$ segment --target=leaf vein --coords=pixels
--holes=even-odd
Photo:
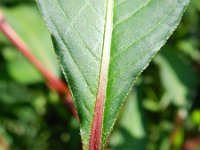
[[[127,1],[125,0],[124,0],[120,2],[115,4],[114,8],[125,3]]]
[[[122,23],[128,20],[133,17],[138,13],[152,2],[154,1],[152,0],[150,0],[140,6],[137,10],[133,12],[128,16],[118,22],[114,25],[114,29],[117,25],[118,26]]]
[[[76,29],[75,25],[71,22],[70,18],[69,18],[60,4],[57,0],[55,0],[57,4],[57,5],[60,9],[62,12],[64,16],[69,22],[74,31],[76,32],[79,37],[79,38],[83,43],[86,49],[92,54],[96,61],[99,61],[99,59],[90,49],[87,45],[86,43],[81,36],[79,31]]]
[[[69,52],[70,56],[76,67],[80,73],[83,78],[85,83],[88,88],[90,93],[94,96],[94,95],[90,87],[88,82],[87,81],[85,77],[78,66],[77,63],[73,57],[70,51],[69,50],[69,48],[68,48],[66,43],[65,40],[64,40],[59,32],[59,29],[58,31],[55,23],[52,19],[50,19],[55,27],[58,35],[62,41],[63,44],[67,50],[67,52]]]
[[[101,21],[103,21],[103,22],[105,21],[101,18],[103,18],[102,15],[100,15],[99,11],[91,4],[89,0],[86,0],[86,2],[88,5],[93,11],[94,12],[100,17]]]
[[[148,32],[144,35],[139,38],[139,39],[132,43],[129,47],[124,49],[124,50],[119,52],[114,56],[112,56],[114,57],[110,59],[113,60],[122,53],[124,52],[129,48],[138,42],[142,39],[146,37],[146,36],[150,34],[157,29],[158,26],[162,24],[161,23],[165,21],[167,17],[171,14],[171,12],[168,14],[160,20],[158,22],[154,27],[149,30],[149,32]],[[115,76],[111,78],[114,78],[116,77],[118,73],[123,72],[125,68],[126,70],[127,66],[131,65],[135,62],[131,62],[126,65],[125,66],[125,67],[118,69],[120,70],[116,73],[110,75],[113,76]],[[113,79],[109,79],[111,80]]]

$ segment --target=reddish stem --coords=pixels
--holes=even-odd
[[[71,97],[70,92],[68,88],[63,81],[58,78],[46,69],[40,62],[31,52],[28,47],[25,43],[17,34],[7,22],[4,17],[2,12],[0,12],[0,30],[9,40],[28,60],[32,63],[43,76],[47,81],[47,85],[51,88],[56,91],[61,95],[65,96],[64,102],[68,105],[71,110],[73,114],[73,115],[77,117],[77,114]]]
[[[189,139],[188,138],[183,146],[183,150],[196,150],[200,145],[200,135],[197,135],[199,136]]]
[[[10,150],[10,148],[6,143],[2,137],[0,137],[0,145],[3,149],[4,150]]]

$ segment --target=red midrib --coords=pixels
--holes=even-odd
[[[101,144],[102,128],[103,118],[104,102],[106,90],[107,79],[108,65],[109,62],[107,58],[105,56],[105,60],[103,61],[101,74],[100,78],[100,82],[99,89],[97,97],[95,111],[94,115],[92,128],[91,131],[90,141],[89,150],[101,150]]]
[[[104,106],[104,102],[106,98],[106,93],[107,83],[109,64],[110,56],[111,40],[112,36],[112,32],[113,12],[113,0],[107,0],[107,8],[106,12],[105,25],[103,47],[101,67],[100,74],[99,87],[97,96],[96,100],[96,104],[94,114],[93,122],[90,135],[89,150],[99,150],[103,149],[101,148],[102,142],[101,144],[102,136],[102,132],[103,116]]]

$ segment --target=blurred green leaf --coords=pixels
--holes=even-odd
[[[111,135],[110,142],[110,149],[117,150],[129,150],[133,149],[142,150],[146,149],[146,133],[144,125],[144,121],[143,114],[141,107],[141,99],[139,93],[140,92],[134,91],[135,92],[133,93],[133,90],[129,95],[127,99],[127,104],[126,102],[125,106],[123,110],[123,113],[120,120],[118,130],[114,131],[115,132]]]
[[[200,11],[200,4],[199,0],[192,0],[191,2],[191,6],[193,6],[194,7]]]
[[[15,83],[3,81],[0,80],[0,99],[1,107],[3,104],[9,107],[9,105],[22,104],[20,103],[28,102],[28,101],[30,98],[30,94],[24,86],[13,84]],[[3,109],[2,107],[1,109]]]
[[[172,143],[174,148],[172,149],[176,150],[180,150],[184,140],[184,132],[183,128],[179,128],[178,130],[177,128],[175,135],[173,143]]]
[[[192,67],[191,63],[186,60],[179,55],[179,53],[172,48],[166,47],[168,48],[163,49],[160,54],[154,59],[159,68],[160,72],[161,81],[164,88],[165,89],[161,102],[162,107],[167,108],[165,107],[169,105],[168,104],[172,103],[180,107],[183,107],[190,108],[191,105],[191,101],[194,97],[196,95],[195,90],[197,86],[198,79]]]
[[[0,3],[0,5],[12,5],[16,4],[21,3],[34,2],[34,0],[1,0]]]
[[[198,49],[198,45],[199,41],[196,39],[186,39],[188,40],[183,40],[178,42],[178,44],[177,44],[179,49],[181,50],[195,61],[200,64],[200,50]]]
[[[28,60],[22,56],[22,54],[14,48],[12,47],[5,47],[2,52],[2,54],[7,61],[6,67],[8,71],[8,72],[12,78],[21,83],[33,83],[37,82],[42,81],[43,77],[42,76]]]
[[[199,126],[200,126],[200,109],[196,110],[195,109],[192,113],[191,118],[192,116],[192,121]]]
[[[50,36],[44,25],[44,24],[35,6],[23,5],[13,7],[9,8],[4,7],[3,9],[5,13],[6,18],[10,24],[25,42],[29,47],[31,51],[43,64],[48,70],[58,76],[60,75],[60,72],[58,64],[55,53],[54,52],[51,41]],[[42,78],[40,74],[24,57],[18,52],[20,54],[16,54],[15,50],[8,47],[4,50],[4,54],[13,53],[15,54],[11,54],[9,55],[14,55],[16,56],[11,59],[4,55],[5,57],[8,61],[7,67],[10,74],[16,81],[23,83],[34,83],[40,81],[42,81]]]

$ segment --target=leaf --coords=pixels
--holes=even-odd
[[[2,52],[3,56],[7,63],[6,64],[6,68],[8,72],[9,75],[16,81],[20,83],[27,84],[39,82],[43,80],[42,76],[30,62],[14,48],[9,46],[10,47],[5,47]]]
[[[194,99],[196,91],[198,80],[198,78],[194,71],[192,67],[191,68],[192,64],[186,61],[185,60],[185,59],[181,57],[181,53],[177,52],[176,49],[173,49],[169,47],[167,47],[163,49],[160,54],[155,57],[155,59],[154,59],[160,70],[160,74],[162,85],[164,86],[165,92],[162,99],[161,98],[161,103],[162,107],[166,108],[167,105],[171,102],[177,106],[186,108],[190,108],[191,104],[191,100]]]
[[[151,59],[166,41],[178,25],[180,19],[189,0],[100,0],[38,0],[38,5],[49,30],[52,36],[56,52],[60,62],[67,81],[69,84],[78,112],[80,120],[82,141],[84,149],[103,149],[106,145],[110,133],[116,120],[118,112],[137,77],[148,65]]]
[[[46,68],[57,76],[61,75],[60,74],[59,66],[56,59],[51,41],[50,35],[46,29],[44,24],[38,12],[37,11],[36,7],[27,5],[20,5],[18,6],[9,8],[5,7],[3,8],[6,18],[12,27],[20,36],[25,42],[27,44],[31,51],[40,61]],[[33,65],[28,62],[19,52],[15,52],[15,49],[11,49],[9,44],[9,46],[5,48],[5,53],[9,53],[10,55],[14,55],[14,57],[10,58],[4,55],[7,61],[8,61],[7,68],[10,75],[17,81],[21,83],[25,83],[26,84],[38,82],[43,80],[42,76],[40,74]]]
[[[141,94],[142,93],[138,90],[134,92],[136,93],[134,95],[132,90],[127,98],[127,102],[125,105],[125,107],[119,123],[120,124],[116,131],[113,132],[110,139],[110,145],[109,149],[118,150],[128,150],[133,149],[142,150],[146,149],[147,145],[146,130],[145,132],[144,122],[145,124],[144,119],[143,112],[141,106],[142,99]]]
[[[0,3],[0,5],[12,5],[20,3],[27,3],[34,2],[34,0],[1,0]]]
[[[198,45],[199,43],[197,39],[188,39],[187,41],[185,40],[179,41],[177,45],[179,46],[177,47],[187,55],[193,59],[191,60],[193,60],[200,64],[200,52],[198,48]]]
[[[17,104],[22,105],[22,103],[24,103],[29,102],[30,96],[30,94],[27,89],[24,88],[26,87],[19,85],[9,82],[7,82],[0,80],[0,105],[2,106],[1,110],[6,109],[8,108],[4,106],[8,106],[15,105]],[[1,114],[3,112],[2,110]]]

